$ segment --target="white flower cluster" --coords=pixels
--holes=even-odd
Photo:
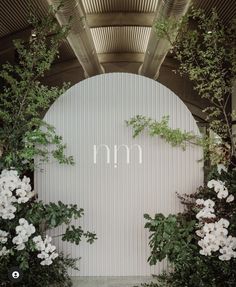
[[[234,196],[229,194],[227,187],[226,188],[225,183],[219,180],[214,180],[214,179],[210,181],[209,181],[207,185],[209,189],[210,188],[214,188],[214,190],[217,194],[217,197],[220,199],[226,199],[227,202],[232,202],[234,200]]]
[[[196,216],[196,217],[198,220],[206,218],[214,218],[217,216],[214,213],[214,208],[215,204],[214,201],[213,201],[209,199],[204,201],[203,199],[198,199],[196,202],[197,205],[199,206],[203,206],[203,207],[198,213]]]
[[[6,250],[8,249],[4,246],[0,251],[0,257],[4,256],[8,254],[9,254],[10,250]]]
[[[29,238],[36,230],[33,224],[29,224],[28,221],[23,218],[22,217],[19,221],[19,226],[16,227],[16,232],[17,236],[12,239],[13,244],[15,244],[17,245],[16,249],[19,250],[23,250],[25,247],[25,243],[28,242]]]
[[[52,238],[47,235],[46,234],[46,238],[43,240],[41,236],[37,236],[33,238],[33,240],[36,246],[36,249],[41,252],[36,256],[42,260],[40,264],[43,265],[50,265],[52,264],[54,259],[58,257],[58,253],[55,252],[56,248],[55,246],[51,244]]]
[[[0,242],[1,244],[5,244],[7,242],[8,238],[7,239],[8,235],[8,232],[1,230],[0,231]]]
[[[218,258],[223,261],[227,261],[232,258],[236,258],[236,237],[228,236],[228,228],[230,224],[228,220],[222,218],[216,222],[216,218],[214,207],[216,203],[210,199],[205,200],[201,199],[197,199],[196,204],[199,207],[201,207],[200,211],[197,213],[196,217],[199,221],[200,229],[196,231],[197,236],[201,238],[198,242],[199,246],[201,247],[200,254],[207,256],[211,256],[213,252],[220,252]],[[216,191],[218,199],[226,199],[226,202],[231,202],[234,200],[234,196],[229,194],[228,190],[225,186],[224,182],[217,180],[210,180],[207,185],[210,188],[214,188],[215,193]],[[215,222],[209,222],[209,220],[214,221],[215,219]]]
[[[8,239],[8,237],[9,233],[5,231],[1,230],[0,231],[0,243],[3,244],[7,243]],[[4,245],[1,250],[0,248],[0,257],[3,256],[7,255],[10,251],[11,250],[7,250],[7,249]]]
[[[34,194],[31,190],[30,179],[24,176],[25,177],[21,180],[18,175],[17,171],[13,170],[3,170],[0,175],[0,217],[4,219],[13,219],[15,216],[16,208],[13,203],[19,203],[17,204],[26,203]]]
[[[202,238],[198,243],[199,245],[202,249],[200,250],[200,254],[207,256],[211,256],[213,251],[214,252],[219,251],[221,255],[219,255],[219,259],[223,261],[226,261],[231,259],[232,258],[236,258],[236,238],[231,236],[228,236],[228,231],[227,229],[229,225],[229,221],[223,218],[218,221],[213,223],[205,223],[202,229],[196,232],[198,236]]]

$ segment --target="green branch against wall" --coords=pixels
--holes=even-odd
[[[141,115],[137,115],[126,122],[127,126],[131,126],[133,129],[133,137],[136,137],[146,129],[147,130],[149,135],[152,136],[159,136],[169,143],[173,146],[179,146],[185,149],[188,142],[190,143],[194,143],[199,140],[201,138],[197,136],[190,132],[184,132],[177,128],[178,129],[173,129],[169,127],[169,116],[163,116],[161,120],[157,121],[147,117]]]
[[[196,145],[202,147],[204,155],[204,159],[211,159],[215,163],[220,162],[218,161],[223,161],[223,157],[221,152],[219,152],[219,144],[216,138],[202,135],[197,135],[192,132],[183,131],[178,128],[174,129],[169,126],[169,116],[163,116],[161,120],[159,121],[153,119],[142,115],[137,115],[126,121],[127,126],[132,128],[133,132],[133,136],[134,138],[138,136],[146,130],[151,137],[159,136],[167,142],[174,147],[181,147],[184,151],[188,145]],[[202,158],[198,160],[203,160]]]

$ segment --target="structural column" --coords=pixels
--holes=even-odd
[[[159,21],[163,22],[174,21],[180,21],[182,17],[187,11],[189,7],[191,0],[159,0],[157,8],[154,19],[153,25],[150,36],[147,48],[145,54],[144,61],[141,67],[140,66],[139,74],[155,79],[159,76],[159,71],[162,64],[167,54],[171,47],[170,43],[167,39],[158,37],[155,28],[155,23]],[[170,36],[172,41],[174,40],[177,34],[177,27],[170,32]]]
[[[63,5],[59,10],[56,15],[56,17],[60,25],[66,25],[70,22],[71,27],[70,31],[68,35],[67,39],[76,56],[84,70],[86,77],[88,77],[103,73],[104,72],[98,58],[93,40],[90,29],[87,23],[86,16],[82,2],[78,0],[64,0]],[[54,7],[57,8],[61,1],[59,0],[47,0],[48,3]]]

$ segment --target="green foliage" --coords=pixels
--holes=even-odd
[[[204,111],[208,114],[207,119],[210,124],[210,128],[225,141],[229,141],[231,146],[231,154],[235,155],[235,143],[230,126],[233,116],[229,109],[229,104],[232,93],[232,87],[236,72],[236,26],[234,21],[228,25],[223,24],[214,9],[210,16],[206,16],[204,12],[199,10],[190,9],[190,12],[178,23],[163,21],[156,23],[156,27],[157,35],[168,40],[172,48],[172,52],[175,58],[179,61],[180,65],[177,71],[182,75],[187,75],[193,83],[194,88],[198,93],[199,96],[209,101],[208,107]],[[178,30],[178,37],[173,37],[172,32],[177,26]]]
[[[207,136],[201,138],[191,133],[187,133],[178,129],[171,129],[168,125],[168,117],[166,116],[159,122],[143,116],[135,116],[126,123],[134,129],[134,137],[138,135],[147,127],[151,136],[155,135],[160,136],[174,146],[178,146],[185,147],[187,141],[188,142],[203,146],[205,159],[211,159],[212,164],[224,163],[225,165],[234,164],[236,155],[235,142],[231,127],[231,123],[235,116],[235,112],[229,112],[230,108],[230,98],[232,94],[232,85],[236,75],[236,26],[234,22],[227,26],[223,24],[214,10],[210,16],[206,16],[203,11],[199,10],[190,9],[190,12],[179,22],[163,20],[158,21],[155,25],[157,36],[168,41],[174,56],[179,61],[178,73],[185,75],[192,81],[194,88],[200,97],[208,101],[207,107],[204,111],[207,115],[207,119],[209,123],[209,131],[206,133],[210,134],[210,130],[215,132],[221,140],[217,142],[214,138]],[[178,35],[172,32],[178,30]]]
[[[153,283],[142,285],[145,287],[179,287],[183,286],[190,287],[231,287],[235,286],[236,278],[236,258],[226,261],[221,261],[216,255],[208,256],[204,256],[199,253],[199,249],[198,242],[199,238],[195,233],[198,228],[196,217],[198,210],[196,206],[196,199],[211,199],[216,203],[214,208],[217,212],[217,218],[226,218],[230,223],[228,230],[232,236],[236,237],[236,200],[228,203],[224,200],[220,200],[217,196],[216,192],[206,186],[200,188],[196,193],[179,197],[185,206],[185,212],[175,215],[170,215],[166,217],[161,214],[157,214],[152,219],[149,215],[145,215],[147,222],[145,226],[150,231],[149,244],[151,250],[151,254],[148,260],[152,266],[166,257],[171,267],[169,272],[154,277]],[[236,197],[236,170],[234,169],[227,172],[223,171],[219,174],[215,167],[209,175],[209,180],[216,178],[224,183],[230,193]]]
[[[83,235],[86,239],[88,243],[92,244],[97,238],[96,239],[96,234],[91,232],[86,232],[86,233],[82,230],[81,226],[77,227],[77,228],[73,225],[68,227],[67,228],[65,232],[65,233],[62,238],[63,241],[66,241],[77,244],[77,246],[80,242]]]
[[[3,82],[0,94],[0,156],[1,158],[0,169],[13,167],[22,172],[34,169],[34,158],[37,156],[40,162],[49,160],[50,154],[61,163],[73,164],[73,157],[67,157],[64,152],[65,146],[62,142],[62,138],[57,135],[54,128],[41,120],[43,112],[49,108],[52,102],[68,88],[67,84],[61,88],[45,86],[42,82],[42,78],[49,69],[58,55],[58,49],[68,30],[68,26],[60,27],[56,21],[54,15],[55,11],[51,11],[48,15],[39,21],[32,15],[29,22],[33,26],[32,30],[34,35],[29,38],[27,42],[20,40],[14,41],[16,51],[18,59],[16,64],[7,63],[1,66],[0,77]],[[52,146],[51,151],[47,148],[50,144]]]
[[[63,241],[70,242],[79,245],[84,237],[86,241],[91,244],[97,239],[95,234],[91,232],[83,230],[81,226],[77,227],[71,225],[71,221],[80,219],[84,213],[83,209],[77,207],[77,205],[71,205],[63,204],[62,202],[45,204],[42,202],[33,200],[26,203],[24,205],[16,204],[17,210],[16,217],[12,220],[4,220],[0,217],[0,230],[4,230],[14,235],[19,218],[24,218],[35,226],[36,230],[36,234],[45,235],[46,231],[62,226],[64,230],[64,233],[53,237],[61,237]],[[36,286],[49,286],[50,284],[63,287],[72,286],[67,271],[68,268],[78,269],[77,264],[77,259],[66,257],[62,254],[54,260],[52,265],[48,266],[41,266],[37,257],[37,252],[35,252],[34,243],[29,240],[26,244],[26,248],[20,252],[11,248],[11,252],[8,256],[0,257],[0,282],[4,282],[0,286],[8,286],[9,282],[7,275],[8,266],[19,266],[24,272],[24,278],[20,286],[31,286],[34,282]],[[65,223],[67,227],[63,227]]]
[[[54,101],[68,88],[69,84],[64,84],[62,88],[45,86],[42,81],[45,74],[59,55],[58,51],[59,47],[69,30],[69,26],[60,27],[55,18],[55,14],[61,8],[60,4],[56,10],[50,9],[49,14],[40,20],[32,15],[28,23],[32,26],[32,34],[27,41],[18,40],[14,41],[17,59],[15,64],[7,63],[1,66],[0,76],[2,85],[0,89],[0,172],[4,169],[15,169],[21,174],[25,174],[29,171],[33,171],[43,162],[48,161],[52,157],[62,164],[73,164],[73,158],[65,154],[66,145],[62,142],[62,137],[57,134],[55,128],[42,120],[43,115]],[[8,231],[8,241],[4,244],[0,243],[0,251],[5,246],[10,253],[0,256],[0,287],[13,286],[8,277],[8,267],[19,266],[24,272],[23,280],[20,282],[20,286],[25,287],[33,286],[40,287],[44,286],[71,287],[72,283],[68,273],[68,269],[78,269],[78,260],[67,257],[62,254],[55,258],[51,265],[41,265],[41,260],[37,257],[39,253],[33,240],[29,238],[22,250],[17,250],[11,239],[16,235],[16,228],[19,224],[19,219],[23,218],[27,220],[29,224],[33,224],[36,230],[34,236],[40,235],[44,240],[47,231],[54,230],[56,233],[58,226],[63,232],[54,237],[60,237],[64,241],[79,245],[83,237],[90,245],[97,239],[96,234],[89,231],[84,231],[81,226],[77,227],[77,222],[84,215],[84,210],[73,204],[65,204],[61,202],[44,204],[42,201],[38,201],[36,195],[31,200],[23,204],[16,202],[12,203],[16,209],[15,218],[11,219],[0,219],[0,230]],[[37,158],[38,165],[33,161]],[[16,191],[11,190],[14,196]],[[4,191],[0,188],[0,193]]]
[[[157,36],[165,39],[168,43],[174,56],[179,62],[179,73],[188,77],[192,81],[193,85],[199,96],[208,102],[208,106],[205,110],[211,131],[215,132],[221,139],[217,142],[208,137],[201,139],[195,135],[176,129],[171,129],[168,125],[168,117],[165,117],[159,122],[144,116],[137,116],[127,121],[128,126],[133,127],[134,137],[147,129],[151,136],[160,136],[173,146],[185,146],[188,141],[204,147],[205,155],[209,154],[213,165],[220,163],[224,163],[230,167],[229,171],[218,173],[214,167],[209,175],[209,179],[215,179],[223,181],[229,192],[236,197],[236,171],[232,167],[235,163],[235,141],[231,128],[231,121],[235,116],[235,112],[230,112],[230,100],[232,93],[232,86],[236,73],[236,27],[233,22],[227,26],[223,24],[214,10],[211,15],[206,16],[203,11],[192,9],[180,22],[161,20],[155,25]],[[180,214],[165,216],[157,213],[154,218],[145,215],[147,222],[145,226],[150,232],[149,245],[152,252],[148,260],[152,266],[166,258],[171,266],[170,271],[155,277],[153,283],[142,285],[146,287],[231,287],[236,286],[236,259],[232,258],[228,261],[221,261],[216,255],[207,256],[201,255],[198,243],[199,238],[195,233],[198,227],[196,217],[198,210],[195,200],[200,198],[205,199],[212,199],[215,203],[214,208],[217,212],[217,217],[226,219],[231,223],[228,230],[231,236],[236,236],[236,201],[228,203],[217,198],[216,192],[206,186],[199,189],[197,193],[187,196],[180,197],[181,201],[186,207],[186,211]],[[178,30],[178,35],[172,32]]]
[[[140,115],[138,115],[125,122],[128,126],[132,127],[133,131],[133,137],[136,137],[146,130],[150,136],[159,136],[174,147],[180,147],[185,151],[187,144],[197,145],[202,147],[204,152],[204,159],[211,159],[212,163],[224,162],[225,158],[223,151],[218,152],[220,148],[218,141],[212,137],[204,136],[200,136],[196,135],[191,132],[181,131],[179,128],[175,129],[169,127],[169,116],[165,116],[159,121],[154,120],[150,118]]]
[[[152,136],[159,136],[164,139],[173,146],[180,146],[185,149],[186,145],[186,142],[188,142],[196,138],[197,137],[193,134],[189,132],[183,132],[179,129],[173,129],[169,127],[169,116],[164,116],[159,122],[147,117],[139,115],[138,115],[128,120],[130,121],[126,121],[127,125],[127,126],[131,126],[133,129],[133,137],[136,137],[142,132],[146,129],[148,129],[149,135]]]
[[[84,214],[84,210],[82,208],[78,208],[77,205],[71,205],[73,204],[68,205],[63,203],[59,200],[58,204],[54,203],[45,204],[41,201],[38,201],[33,204],[27,212],[26,215],[26,219],[29,219],[34,225],[38,222],[42,221],[46,229],[56,228],[64,223],[66,224],[70,224],[70,223],[73,218],[77,219],[81,218]]]
[[[152,218],[146,214],[144,216],[148,221],[145,226],[150,232],[149,245],[151,249],[151,254],[148,260],[151,265],[155,265],[159,261],[161,261],[167,257],[170,263],[174,262],[183,261],[187,260],[190,254],[196,247],[194,240],[195,239],[194,232],[196,221],[189,218],[184,215],[170,215],[166,217],[162,214],[156,214],[154,218]]]
[[[37,261],[32,259],[30,262],[30,269],[24,273],[23,279],[20,283],[20,287],[27,287],[31,286],[40,287],[44,286],[57,287],[72,287],[72,282],[67,272],[69,268],[78,270],[77,264],[77,260],[72,258],[66,257],[61,253],[59,256],[49,268],[45,272],[45,266],[41,266]],[[3,287],[15,286],[17,284],[14,284],[9,281],[7,271],[9,266],[15,266],[16,263],[13,261],[0,260],[0,286]]]

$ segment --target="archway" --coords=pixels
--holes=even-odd
[[[83,276],[143,276],[159,272],[166,264],[161,262],[155,269],[149,267],[147,261],[149,250],[147,242],[148,235],[144,227],[143,213],[177,213],[181,208],[175,193],[191,193],[202,183],[203,177],[202,163],[197,162],[202,158],[202,150],[195,146],[190,146],[184,151],[180,148],[174,148],[160,138],[152,138],[145,134],[137,138],[132,138],[132,131],[126,127],[125,121],[131,117],[138,114],[149,116],[157,120],[166,115],[170,115],[170,126],[199,134],[195,120],[183,102],[171,91],[159,83],[144,77],[131,74],[119,73],[114,73],[93,77],[77,84],[71,88],[55,102],[45,116],[45,120],[56,127],[58,134],[62,135],[68,147],[68,154],[74,155],[76,166],[61,166],[54,162],[46,163],[43,167],[44,171],[36,173],[35,182],[41,198],[45,201],[56,201],[60,200],[70,203],[76,203],[85,209],[84,221],[81,223],[85,229],[94,230],[99,238],[93,246],[82,244],[78,247],[58,242],[59,249],[76,257],[82,257],[80,264],[80,271],[72,274]]]

